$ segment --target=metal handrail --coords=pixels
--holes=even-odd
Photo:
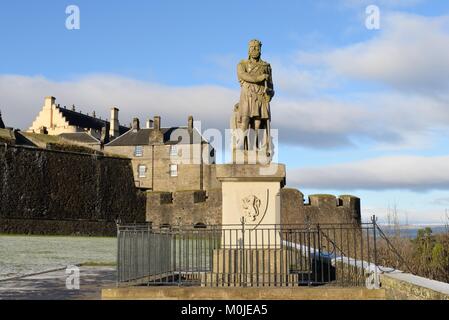
[[[380,227],[377,223],[377,218],[374,216],[372,216],[372,222],[374,227],[378,230],[380,235],[386,242],[388,246],[400,261],[407,269],[409,273],[414,274],[413,270],[397,250],[396,248],[391,242],[387,236]],[[393,270],[384,271],[382,272],[388,273],[398,270],[394,267]]]

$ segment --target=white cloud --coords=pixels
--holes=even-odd
[[[345,76],[360,80],[376,81],[401,90],[432,92],[446,91],[449,87],[449,16],[431,17],[395,13],[383,15],[381,33],[370,40],[316,55],[312,56],[315,60],[327,64],[333,71]]]
[[[239,91],[217,86],[170,87],[111,75],[93,75],[69,81],[57,82],[40,77],[5,75],[0,77],[0,95],[4,118],[7,125],[27,129],[31,124],[42,106],[44,97],[52,94],[62,106],[75,104],[78,110],[90,113],[95,110],[98,116],[108,117],[110,106],[119,106],[121,123],[128,124],[135,115],[142,119],[156,115],[161,115],[163,124],[178,125],[191,114],[198,120],[203,121],[203,128],[227,128],[233,107],[239,98]],[[277,98],[272,102],[274,128],[280,129],[281,138],[285,141],[317,146],[333,146],[350,143],[348,135],[355,131],[364,117],[364,111],[357,107],[329,99],[307,100],[296,100]]]
[[[322,167],[312,167],[289,170],[288,175],[289,179],[288,183],[302,188],[352,190],[379,190],[394,189],[417,190],[449,190],[449,156],[431,157],[407,156],[397,156],[395,157],[384,157],[349,163],[338,164]]]
[[[4,119],[7,125],[27,129],[42,107],[44,96],[53,95],[62,106],[76,104],[78,110],[90,113],[95,110],[97,115],[109,118],[109,107],[118,106],[120,110],[120,119],[122,124],[129,124],[134,116],[138,115],[142,119],[158,115],[162,116],[162,125],[186,125],[188,115],[192,115],[197,119],[206,121],[205,125],[212,127],[223,127],[227,122],[223,123],[223,119],[228,118],[239,93],[223,87],[209,86],[173,87],[144,82],[113,75],[93,75],[70,81],[59,82],[51,81],[42,77],[10,76],[0,76],[0,105],[2,106]]]
[[[441,198],[433,199],[432,204],[445,207],[449,206],[449,197],[445,197]]]
[[[439,211],[432,208],[425,208],[423,209],[402,207],[401,205],[396,203],[392,203],[389,208],[387,207],[370,207],[362,206],[362,220],[368,222],[374,214],[378,219],[378,223],[383,224],[388,224],[388,216],[390,213],[390,218],[391,220],[392,209],[395,204],[398,205],[397,210],[398,219],[400,224],[404,225],[408,222],[410,224],[436,224],[438,225],[445,224],[444,212]]]
[[[325,70],[313,68],[307,68],[303,65],[296,64],[294,61],[287,62],[283,62],[279,59],[273,59],[271,63],[273,71],[273,83],[274,81],[276,91],[291,97],[299,97],[310,96],[318,93],[324,89],[334,88],[338,87],[336,75]]]
[[[90,113],[95,110],[97,115],[109,118],[109,108],[117,105],[120,109],[120,119],[122,124],[129,124],[134,116],[140,116],[142,123],[146,118],[161,114],[163,125],[183,125],[189,115],[193,115],[195,119],[203,121],[203,128],[214,128],[223,129],[227,127],[233,106],[239,99],[239,91],[219,86],[206,86],[174,87],[145,82],[112,75],[93,75],[69,81],[57,82],[40,77],[5,75],[0,77],[0,104],[6,125],[27,129],[31,124],[41,107],[45,96],[54,95],[62,106],[75,104],[79,110]],[[445,104],[425,97],[385,94],[368,94],[349,98],[350,102],[330,97],[300,97],[278,96],[272,102],[273,128],[279,129],[280,141],[317,148],[342,147],[354,146],[356,139],[368,139],[385,146],[416,145],[417,141],[428,141],[419,137],[425,136],[430,128],[447,127],[449,123],[449,111]]]
[[[275,88],[278,93],[272,103],[273,127],[279,129],[280,141],[316,148],[343,147],[354,146],[361,141],[373,142],[377,148],[407,148],[427,147],[431,144],[433,132],[449,130],[449,21],[449,17],[429,18],[411,15],[395,14],[388,15],[382,33],[371,40],[355,44],[347,47],[314,54],[300,53],[296,60],[272,57]],[[238,88],[232,89],[216,85],[204,85],[177,87],[141,81],[115,75],[89,75],[75,79],[59,82],[40,77],[9,75],[0,75],[0,107],[7,125],[27,129],[43,104],[43,96],[54,95],[62,105],[76,104],[83,112],[93,112],[108,118],[110,106],[116,105],[121,109],[120,120],[127,125],[135,115],[142,119],[158,115],[162,116],[163,125],[182,125],[191,113],[195,119],[203,121],[203,128],[224,128],[228,126],[231,110],[239,98]],[[364,79],[391,85],[395,90],[391,89],[356,93],[354,87],[344,87],[351,78],[358,79],[363,87]],[[224,66],[230,65],[232,58],[218,58]]]

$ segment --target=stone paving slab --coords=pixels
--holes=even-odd
[[[45,273],[27,276],[16,279],[0,281],[0,300],[92,300],[101,299],[101,288],[115,285],[116,271],[115,267],[103,267],[99,266],[93,267],[82,267],[80,269],[80,290],[67,290],[66,283],[67,276],[65,270],[52,271]]]

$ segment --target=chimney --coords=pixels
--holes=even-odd
[[[146,128],[149,129],[153,128],[154,126],[154,121],[152,119],[148,119],[146,123]]]
[[[161,128],[161,117],[159,116],[155,116],[154,119],[154,129],[156,130],[160,130]]]
[[[46,98],[45,96],[44,108],[51,109],[54,104],[55,104],[56,98],[52,96],[47,96]]]
[[[194,121],[193,116],[189,116],[188,119],[188,129],[189,131],[193,131]]]
[[[101,141],[102,145],[109,143],[109,138],[110,124],[106,123],[105,126],[102,127],[101,132]]]
[[[119,122],[118,117],[119,109],[115,107],[111,108],[110,126],[110,130],[109,134],[111,138],[117,138],[119,135]]]
[[[161,144],[165,143],[164,142],[164,135],[162,134],[161,127],[161,117],[159,116],[155,116],[154,119],[154,130],[151,130],[150,132],[149,141],[150,145]]]
[[[140,122],[138,118],[133,118],[132,129],[135,133],[136,132],[140,130]]]

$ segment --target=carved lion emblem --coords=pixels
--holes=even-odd
[[[242,199],[242,206],[245,219],[247,219],[252,222],[255,222],[260,213],[261,201],[261,200],[254,195],[249,196]]]

